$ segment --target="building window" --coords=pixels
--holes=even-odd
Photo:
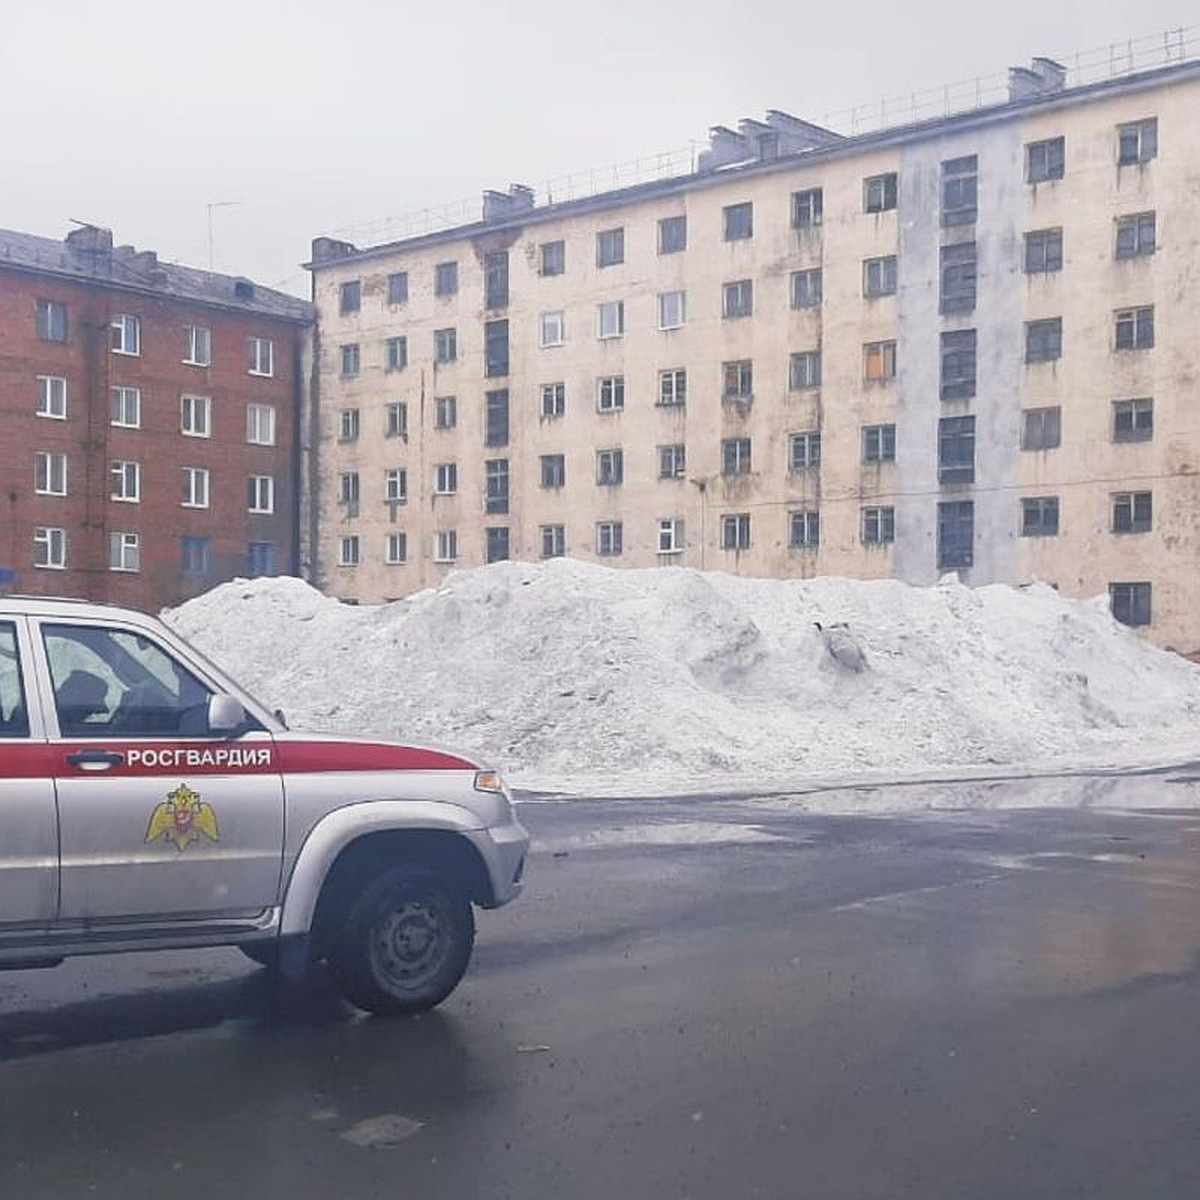
[[[613,557],[621,555],[623,551],[623,527],[620,521],[607,521],[596,523],[596,555],[602,557]]]
[[[738,318],[751,316],[753,312],[753,280],[741,280],[723,284],[723,300],[722,315],[726,318]]]
[[[115,387],[110,390],[111,422],[113,426],[129,428],[140,428],[140,389],[133,387]]]
[[[814,188],[792,193],[792,228],[800,229],[818,227],[823,223],[823,192],[821,188]]]
[[[207,468],[186,467],[182,469],[183,487],[181,505],[185,507],[202,508],[209,508],[209,494],[210,474]]]
[[[253,375],[267,377],[274,377],[274,345],[271,339],[260,337],[249,337],[247,341],[248,372]]]
[[[1154,310],[1151,305],[1134,309],[1120,310],[1115,313],[1115,350],[1138,350],[1151,348],[1155,345],[1154,322]]]
[[[808,510],[789,513],[789,549],[817,549],[820,543],[820,522],[818,510]]]
[[[111,348],[114,353],[130,355],[140,355],[140,317],[128,314],[119,314],[111,321]]]
[[[658,294],[658,305],[659,329],[664,330],[680,328],[686,323],[686,291],[679,290]]]
[[[402,370],[407,366],[408,358],[407,336],[395,336],[385,340],[385,360],[386,370],[390,372]]]
[[[390,274],[387,278],[387,295],[388,303],[392,305],[407,303],[409,296],[409,282],[407,270]]]
[[[194,576],[207,576],[211,569],[211,552],[210,539],[203,537],[185,536],[180,539],[180,563],[182,574]]]
[[[435,264],[435,296],[440,297],[447,297],[455,295],[458,291],[458,265],[456,261]]]
[[[275,510],[275,498],[274,477],[269,475],[253,475],[248,478],[247,495],[247,508],[250,513],[261,514],[272,514]]]
[[[485,323],[485,377],[490,378],[500,378],[508,376],[510,369],[509,346],[509,323],[507,319],[489,321]]]
[[[434,355],[435,363],[442,364],[453,362],[457,359],[457,336],[455,328],[442,328],[434,331]]]
[[[1057,536],[1059,532],[1059,501],[1057,497],[1036,497],[1021,499],[1022,514],[1021,537],[1044,537]]]
[[[977,156],[971,155],[944,161],[942,165],[942,201],[941,224],[945,227],[973,223],[977,216],[977,195],[978,177]]]
[[[867,298],[877,298],[896,294],[898,284],[898,256],[891,255],[863,260],[863,295]]]
[[[878,213],[897,208],[897,174],[893,172],[866,178],[863,182],[863,193],[864,213]]]
[[[247,424],[246,439],[248,443],[273,446],[276,440],[275,406],[251,403],[247,407]]]
[[[753,365],[751,360],[734,360],[722,364],[723,384],[722,395],[724,399],[739,401],[751,400],[753,396]]]
[[[624,228],[616,228],[596,233],[596,260],[598,268],[603,268],[624,262]]]
[[[1117,218],[1116,223],[1115,257],[1119,260],[1145,256],[1153,254],[1156,248],[1156,214],[1151,212]]]
[[[390,532],[386,535],[385,548],[385,564],[390,565],[397,565],[405,563],[407,559],[407,536],[405,532]]]
[[[1151,439],[1153,434],[1153,400],[1149,398],[1141,398],[1113,402],[1113,442],[1126,442],[1147,441]]]
[[[601,339],[610,339],[622,337],[624,333],[624,306],[623,301],[617,300],[600,303],[597,307],[597,336]]]
[[[794,473],[817,467],[821,459],[821,435],[819,431],[808,431],[799,433],[794,433],[789,436],[789,470]]]
[[[40,341],[62,343],[67,341],[67,310],[63,303],[51,300],[36,300],[36,334]]]
[[[938,480],[940,484],[958,484],[973,483],[975,478],[975,415],[940,418],[938,425]]]
[[[685,445],[681,443],[662,445],[658,446],[659,466],[659,479],[683,479],[686,474],[686,452]]]
[[[976,393],[977,334],[975,329],[944,332],[940,338],[940,397],[943,401],[972,398]]]
[[[560,524],[540,526],[541,558],[561,557],[565,555],[565,527]]]
[[[811,390],[821,386],[821,354],[818,349],[790,354],[789,384],[790,390]]]
[[[795,309],[817,308],[821,306],[823,298],[823,273],[820,267],[792,272],[790,278],[790,297],[791,307]]]
[[[751,535],[750,514],[746,513],[738,514],[723,514],[721,520],[721,549],[739,551],[749,549],[751,544]]]
[[[484,261],[485,285],[485,308],[490,309],[502,309],[509,305],[509,257],[507,251],[496,251],[485,254]]]
[[[1024,236],[1024,269],[1026,273],[1050,273],[1060,271],[1063,265],[1063,234],[1061,229],[1046,229],[1028,232]]]
[[[457,426],[457,404],[455,396],[441,396],[434,398],[435,428],[439,430],[448,430]]]
[[[887,382],[895,379],[897,370],[896,342],[892,340],[868,343],[863,346],[863,382]]]
[[[1054,361],[1061,357],[1062,349],[1062,318],[1054,318],[1025,322],[1025,360],[1026,364]]]
[[[341,283],[339,290],[339,311],[342,316],[360,312],[361,306],[361,281],[355,280]]]
[[[687,219],[684,215],[661,218],[658,222],[658,254],[663,255],[681,252],[687,249]]]
[[[490,514],[504,514],[509,512],[509,460],[505,459],[485,460],[485,511]]]
[[[277,561],[277,549],[275,543],[265,542],[250,542],[247,548],[248,569],[251,577],[275,576],[278,572]]]
[[[877,545],[894,543],[895,537],[895,511],[893,506],[871,506],[862,508],[862,540],[865,545]]]
[[[1029,451],[1044,450],[1060,447],[1061,441],[1061,407],[1037,408],[1022,410],[1021,449]]]
[[[354,517],[358,515],[360,502],[361,490],[360,477],[357,471],[340,472],[339,479],[339,504],[345,508],[347,517]]]
[[[623,483],[623,451],[618,448],[600,450],[596,452],[596,483],[601,486],[616,486]]]
[[[135,503],[140,501],[140,463],[132,461],[114,461],[110,468],[110,500]]]
[[[560,382],[541,385],[541,417],[546,418],[562,417],[565,412],[565,383]]]
[[[598,382],[598,412],[618,412],[624,410],[625,398],[625,383],[623,374],[618,376],[602,377]]]
[[[34,533],[34,543],[33,566],[52,569],[66,569],[66,532],[63,528],[45,527],[36,527]]]
[[[1157,118],[1150,118],[1118,126],[1118,165],[1144,164],[1157,156]]]
[[[360,560],[360,540],[358,535],[350,535],[339,538],[339,560],[338,565],[342,567],[358,567]]]
[[[540,313],[539,321],[540,343],[541,347],[552,347],[564,345],[565,331],[564,314],[562,310]]]
[[[1151,624],[1151,584],[1146,582],[1109,583],[1110,609],[1115,620],[1130,626],[1145,626]]]
[[[454,495],[457,491],[457,464],[454,462],[435,464],[435,485],[434,489],[435,495]]]
[[[67,496],[67,459],[66,454],[42,451],[35,454],[35,493],[44,495]]]
[[[541,487],[548,489],[558,489],[565,486],[565,458],[563,454],[540,455]]]
[[[865,425],[862,430],[862,460],[864,464],[876,464],[896,461],[896,426],[892,424]]]
[[[209,328],[188,324],[185,328],[185,346],[183,362],[187,365],[206,366],[211,365],[211,332]]]
[[[487,392],[485,396],[485,446],[490,447],[506,446],[509,441],[509,393],[506,388]]]
[[[407,503],[407,472],[405,468],[386,468],[385,473],[385,502],[392,504]]]
[[[1152,493],[1148,491],[1113,494],[1112,500],[1112,532],[1117,533],[1139,533],[1150,532],[1152,525]]]
[[[753,235],[753,207],[751,202],[744,202],[733,205],[723,207],[723,220],[724,240],[729,241],[750,239]]]
[[[67,382],[65,378],[50,376],[38,376],[37,381],[37,405],[36,412],[38,416],[61,420],[67,419]]]
[[[680,407],[685,405],[687,390],[687,369],[677,368],[659,371],[659,390],[658,405],[665,407]]]
[[[207,438],[211,436],[211,398],[204,396],[182,395],[180,400],[181,422],[181,433],[186,436]]]
[[[110,537],[110,545],[109,566],[111,571],[122,572],[137,572],[140,568],[140,538],[137,532],[111,532]]]
[[[485,556],[485,562],[490,563],[510,560],[510,531],[508,527],[486,527],[485,532],[486,545]]]
[[[545,276],[555,276],[565,274],[565,243],[562,239],[550,242],[542,243],[540,247],[540,275]]]
[[[938,503],[937,565],[939,569],[967,568],[973,565],[974,518],[974,501],[948,501]]]
[[[1062,136],[1026,144],[1026,181],[1032,184],[1063,179],[1065,171],[1065,140]]]
[[[341,410],[339,416],[339,425],[338,442],[356,442],[360,435],[360,410],[355,408]]]
[[[725,476],[745,475],[751,473],[751,438],[727,438],[721,440],[721,473]]]
[[[969,312],[975,308],[977,291],[977,266],[976,245],[973,241],[940,247],[940,297],[939,310],[942,314]]]
[[[357,376],[360,371],[360,345],[356,344],[345,344],[340,347],[340,374],[345,377]]]
[[[407,402],[389,402],[385,408],[385,438],[398,438],[408,440]]]
[[[684,546],[684,523],[682,518],[668,518],[659,520],[658,531],[658,554],[673,554],[682,553]]]

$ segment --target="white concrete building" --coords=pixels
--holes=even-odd
[[[319,334],[309,469],[311,577],[341,598],[380,602],[435,583],[449,566],[563,554],[630,566],[682,564],[762,576],[891,576],[925,584],[954,569],[969,583],[1047,581],[1076,596],[1109,593],[1118,616],[1186,652],[1200,646],[1200,339],[1193,313],[1200,276],[1200,62],[1181,51],[1180,62],[1076,86],[1048,59],[1012,73],[1008,102],[849,138],[778,113],[713,135],[693,174],[542,207],[527,188],[486,194],[482,221],[365,249],[319,237],[311,261]]]

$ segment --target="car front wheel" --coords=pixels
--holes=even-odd
[[[359,1007],[376,1014],[413,1013],[433,1008],[452,992],[464,974],[472,952],[475,932],[473,911],[469,899],[434,873],[413,866],[398,866],[376,876],[351,903],[328,956],[334,979],[343,995]]]

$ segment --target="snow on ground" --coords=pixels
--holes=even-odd
[[[1150,646],[1110,617],[1105,600],[1071,602],[1045,586],[968,588],[951,579],[925,589],[890,580],[757,580],[685,569],[616,570],[559,558],[538,564],[504,563],[450,574],[441,586],[381,607],[347,607],[290,578],[234,580],[163,616],[269,705],[284,709],[291,726],[451,746],[502,768],[521,786],[604,795],[789,788],[804,782],[941,774],[1003,774],[1148,762],[1192,754],[1200,697],[1200,667]]]

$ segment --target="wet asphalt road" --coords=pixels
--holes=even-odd
[[[532,802],[522,812],[538,842],[525,897],[509,909],[481,916],[478,954],[466,982],[440,1010],[419,1020],[373,1021],[346,1010],[322,982],[281,991],[233,950],[74,961],[55,971],[0,974],[0,1197],[10,1200],[98,1196],[315,1200],[379,1197],[639,1200],[644,1197],[977,1200],[1197,1197],[1200,1184],[1200,815],[1033,811],[868,819],[806,815],[784,800],[761,807],[730,799],[674,802]]]

